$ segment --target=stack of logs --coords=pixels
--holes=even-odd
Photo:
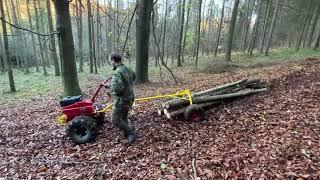
[[[239,81],[228,84],[223,85],[206,90],[194,93],[192,95],[193,104],[196,104],[203,108],[211,107],[219,105],[224,102],[229,102],[238,99],[238,98],[265,91],[267,90],[265,87],[265,83],[258,79],[244,79]],[[186,99],[176,99],[165,102],[162,105],[162,109],[158,110],[159,115],[163,114],[167,116],[167,118],[171,119],[185,112],[190,103],[185,96]]]

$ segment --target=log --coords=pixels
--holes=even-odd
[[[185,112],[187,108],[188,107],[184,107],[184,108],[179,109],[175,111],[169,111],[168,109],[164,109],[164,113],[168,119],[172,119],[172,118],[177,116]],[[201,108],[204,108],[218,104],[219,104],[221,103],[217,101],[215,102],[209,102],[198,104]]]
[[[203,91],[196,93],[193,94],[193,102],[196,103],[197,103],[197,98],[202,96],[206,97],[214,95],[218,95],[225,94],[229,92],[236,92],[246,88],[246,87],[251,85],[252,84],[258,84],[260,83],[260,79],[246,79],[224,85],[211,89]],[[189,104],[189,101],[181,99],[176,99],[174,100],[168,101],[162,104],[163,108],[172,110],[181,108]]]
[[[195,98],[194,101],[197,103],[210,102],[220,100],[224,100],[229,99],[236,98],[249,95],[252,94],[266,91],[268,89],[264,88],[263,89],[247,90],[242,91],[234,93],[225,94],[221,95],[200,97]]]

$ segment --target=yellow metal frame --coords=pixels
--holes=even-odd
[[[134,104],[134,105],[138,102],[144,102],[157,99],[168,98],[181,99],[189,101],[190,105],[192,105],[192,94],[190,90],[188,89],[184,89],[186,90],[179,91],[173,94],[158,95],[149,97],[135,99]],[[65,125],[66,123],[67,118],[65,114],[63,114],[59,116],[56,121],[58,124]],[[109,104],[103,109],[99,111],[96,112],[98,113],[104,113],[108,112],[112,110],[113,103]],[[183,98],[186,96],[187,96],[187,98]]]

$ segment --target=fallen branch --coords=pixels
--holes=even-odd
[[[30,32],[31,33],[36,34],[42,36],[50,36],[55,35],[60,33],[58,32],[53,32],[48,34],[44,34],[36,32],[26,28],[16,26],[16,25],[11,23],[7,21],[2,17],[0,17],[0,20],[13,27],[17,29],[18,29]]]

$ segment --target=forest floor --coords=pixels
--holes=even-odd
[[[194,73],[179,71],[179,79],[184,82],[176,86],[167,74],[151,83],[135,87],[137,97],[173,92],[186,88],[197,91],[249,77],[258,77],[268,82],[268,91],[232,102],[207,111],[207,123],[197,124],[186,122],[181,119],[169,120],[157,115],[154,102],[140,104],[131,114],[130,119],[138,133],[138,138],[135,144],[128,146],[118,130],[114,129],[107,123],[102,129],[95,142],[83,145],[74,145],[66,136],[65,129],[54,122],[61,110],[58,104],[59,98],[59,86],[54,89],[49,89],[38,95],[31,98],[24,98],[2,102],[0,112],[0,178],[32,179],[36,178],[87,179],[132,179],[191,179],[195,177],[206,179],[241,179],[245,178],[282,179],[293,178],[320,179],[320,82],[320,59],[311,58],[304,61],[265,67],[244,68],[229,72],[218,74]],[[82,88],[86,94],[91,94],[102,79],[88,75],[80,80],[85,83]],[[106,98],[102,94],[102,103]]]

